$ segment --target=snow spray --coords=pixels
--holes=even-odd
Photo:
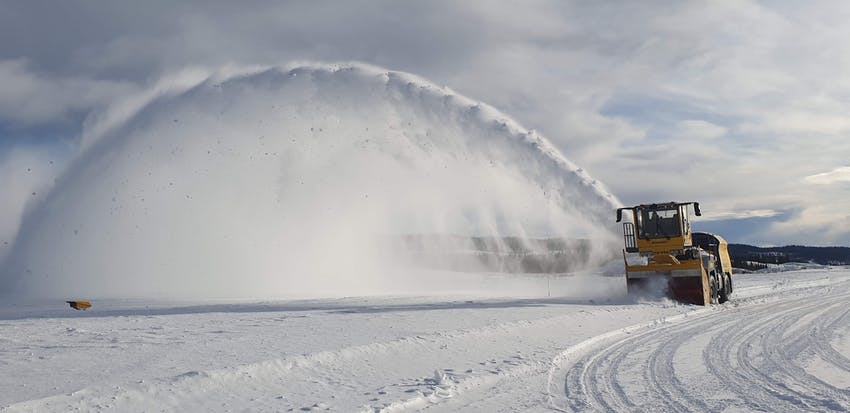
[[[547,140],[492,108],[412,75],[359,64],[313,65],[257,68],[200,75],[175,87],[158,89],[125,101],[90,119],[79,156],[70,164],[49,193],[24,216],[16,240],[1,269],[4,291],[33,296],[238,297],[316,296],[409,292],[423,293],[422,273],[409,269],[408,255],[397,250],[399,238],[414,236],[425,250],[430,240],[459,239],[456,249],[467,248],[471,239],[579,239],[606,245],[614,237],[610,221],[619,202],[599,183],[559,153]]]

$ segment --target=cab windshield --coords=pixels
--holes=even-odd
[[[679,208],[673,209],[643,209],[638,211],[638,221],[639,237],[645,239],[671,238],[681,236],[681,227],[679,215]]]

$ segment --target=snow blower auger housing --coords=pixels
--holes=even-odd
[[[632,294],[660,284],[672,298],[682,302],[703,305],[727,302],[732,291],[732,271],[727,242],[720,236],[708,233],[692,232],[690,220],[690,207],[693,206],[695,216],[702,216],[698,202],[679,203],[678,202],[647,204],[617,209],[617,223],[622,221],[624,211],[631,211],[632,221],[623,223],[625,247],[623,254],[626,271],[627,290]]]

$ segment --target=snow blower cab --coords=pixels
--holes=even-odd
[[[661,288],[673,298],[681,302],[705,305],[726,302],[732,290],[731,270],[726,241],[717,235],[692,232],[690,221],[690,206],[696,216],[702,216],[697,202],[670,203],[646,204],[617,209],[617,223],[622,221],[624,211],[631,211],[631,222],[624,222],[625,248],[623,252],[626,271],[626,281],[629,294]]]

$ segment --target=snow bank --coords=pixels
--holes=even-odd
[[[389,283],[403,286],[406,266],[385,240],[404,234],[457,234],[467,236],[591,239],[603,246],[612,239],[611,211],[620,203],[600,184],[560,154],[548,141],[488,106],[408,74],[355,64],[233,70],[184,77],[173,87],[164,87],[127,101],[94,119],[84,140],[85,149],[45,198],[25,216],[12,250],[2,268],[2,289],[26,296],[199,296],[238,297],[357,294],[383,291]]]

